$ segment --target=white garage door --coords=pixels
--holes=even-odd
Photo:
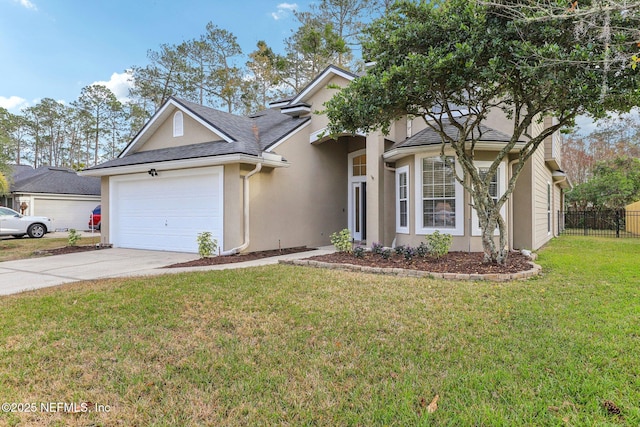
[[[94,208],[100,204],[100,198],[95,198],[88,200],[76,200],[68,199],[66,200],[34,197],[33,201],[34,209],[33,215],[40,216],[45,216],[52,219],[54,229],[67,229],[88,230],[88,224],[90,215]]]
[[[111,243],[116,247],[198,253],[197,235],[208,230],[218,242],[218,247],[223,248],[223,166],[180,171],[158,171],[158,175],[153,177],[146,173],[111,178],[110,191],[109,233]]]

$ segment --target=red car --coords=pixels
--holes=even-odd
[[[91,213],[88,225],[90,230],[91,229],[100,230],[101,228],[101,205],[98,205]]]

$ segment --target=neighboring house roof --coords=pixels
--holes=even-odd
[[[14,181],[17,179],[25,177],[29,174],[33,173],[36,171],[35,170],[32,166],[28,165],[10,165],[10,167],[12,171],[12,180]]]
[[[11,193],[35,193],[58,194],[97,195],[101,195],[100,178],[79,176],[75,171],[71,169],[46,166],[42,166],[35,169],[27,170],[19,167],[18,174],[14,173],[14,181],[11,187]]]

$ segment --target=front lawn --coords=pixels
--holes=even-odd
[[[82,283],[0,298],[0,402],[36,403],[35,413],[0,412],[0,425],[98,426],[123,425],[147,426],[234,425],[633,425],[640,425],[640,240],[561,237],[539,253],[544,275],[527,281],[496,283],[403,278],[281,265],[258,268]],[[438,394],[437,409],[432,414],[426,409]],[[69,413],[74,402],[80,413]]]
[[[34,256],[34,252],[40,250],[45,250],[63,247],[68,245],[68,238],[60,238],[47,236],[38,239],[30,238],[22,238],[4,237],[0,239],[0,262],[28,258]],[[98,234],[96,237],[82,237],[77,243],[77,245],[94,245],[100,242],[100,238]]]

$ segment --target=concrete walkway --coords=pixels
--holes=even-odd
[[[203,271],[244,268],[278,263],[280,259],[299,259],[333,252],[333,248],[325,248],[299,253],[238,263],[224,264],[213,266],[164,269],[165,266],[197,259],[198,254],[114,248],[83,252],[12,261],[0,262],[0,295],[7,295],[25,291],[79,281],[104,279],[109,278],[172,274],[190,271]]]

